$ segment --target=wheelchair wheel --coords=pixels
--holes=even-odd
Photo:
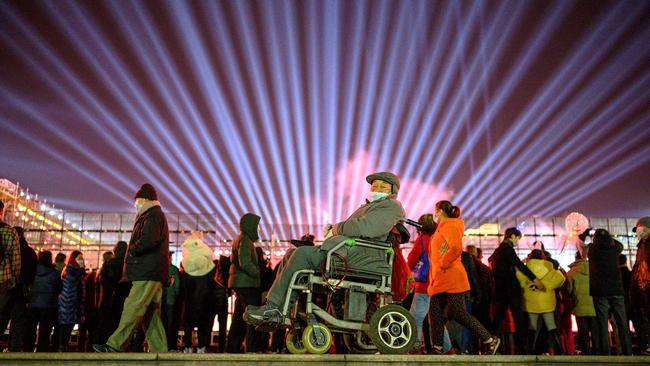
[[[380,308],[374,313],[370,320],[370,328],[369,335],[373,343],[378,349],[380,353],[387,354],[405,354],[412,350],[416,340],[417,334],[415,321],[410,313],[404,308],[398,305],[391,304]]]
[[[319,324],[315,326],[311,324],[306,327],[303,332],[302,337],[302,342],[307,351],[312,354],[323,354],[329,351],[332,343],[332,335],[330,330],[324,325],[319,323]],[[320,332],[316,333],[314,329],[318,329]]]
[[[308,351],[303,344],[302,339],[301,332],[295,329],[291,329],[287,334],[285,341],[286,346],[288,351],[292,354],[304,354]]]
[[[373,354],[377,353],[377,349],[369,338],[368,335],[362,332],[361,334],[343,334],[343,341],[350,353],[355,354]]]

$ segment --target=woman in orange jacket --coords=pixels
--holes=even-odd
[[[483,340],[488,347],[491,354],[495,354],[500,344],[500,338],[491,335],[479,321],[468,313],[465,307],[464,293],[470,290],[470,287],[466,272],[461,262],[462,244],[462,239],[464,231],[464,223],[460,216],[460,208],[452,205],[449,201],[439,201],[435,207],[435,215],[438,226],[430,242],[430,280],[428,290],[428,294],[432,296],[430,309],[431,315],[434,350],[441,353],[442,347],[444,324],[443,310],[445,310],[449,319],[454,320],[467,328]]]

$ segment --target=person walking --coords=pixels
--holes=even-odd
[[[482,339],[490,354],[495,354],[499,348],[500,342],[499,338],[490,334],[487,329],[466,311],[464,294],[470,290],[470,286],[466,272],[461,262],[462,244],[462,238],[464,230],[464,222],[460,217],[461,213],[460,208],[453,205],[448,201],[439,201],[435,207],[435,215],[438,226],[430,242],[430,280],[427,294],[432,295],[430,309],[434,352],[440,354],[442,349],[444,326],[444,318],[443,311],[447,313],[447,318],[455,321],[469,329],[473,334]]]
[[[151,184],[146,183],[142,185],[135,196],[136,220],[125,258],[125,272],[126,280],[132,282],[132,286],[128,296],[125,301],[124,307],[118,327],[105,344],[94,344],[93,349],[98,352],[121,352],[131,340],[136,329],[144,328],[149,347],[152,352],[167,352],[167,342],[165,332],[160,313],[162,299],[163,287],[168,282],[169,258],[169,237],[167,221],[158,200],[157,193]]]

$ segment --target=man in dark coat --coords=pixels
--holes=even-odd
[[[169,238],[167,221],[158,201],[157,194],[153,186],[147,183],[142,186],[135,196],[136,220],[125,258],[125,280],[132,282],[132,288],[126,300],[118,328],[108,340],[106,344],[97,344],[92,347],[99,352],[121,352],[131,339],[136,329],[143,326],[146,331],[146,336],[151,352],[167,352],[167,343],[164,326],[161,320],[161,304],[164,284],[168,282],[169,258]]]
[[[631,339],[625,307],[625,292],[618,264],[618,258],[623,249],[623,245],[612,238],[608,231],[604,229],[597,229],[593,235],[593,243],[589,245],[588,250],[590,281],[590,294],[593,298],[596,311],[596,319],[598,330],[596,340],[597,352],[602,355],[608,355],[611,353],[608,326],[610,310],[616,322],[619,339],[623,354],[631,356]]]
[[[495,292],[493,330],[493,334],[501,334],[502,324],[508,308],[509,308],[512,314],[515,325],[517,348],[519,354],[526,354],[526,340],[527,326],[525,316],[522,312],[522,291],[519,282],[516,277],[516,270],[520,271],[533,282],[538,289],[544,292],[545,288],[541,282],[517,256],[514,248],[522,237],[522,233],[516,228],[508,228],[504,234],[504,240],[495,251],[489,259],[492,269],[495,282]]]

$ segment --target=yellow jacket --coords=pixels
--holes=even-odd
[[[516,272],[517,277],[523,290],[524,308],[528,313],[543,313],[554,312],[556,305],[556,299],[554,290],[562,286],[565,280],[564,275],[558,270],[554,269],[552,263],[544,260],[536,259],[532,259],[527,262],[527,266],[544,285],[547,289],[543,291],[531,289],[533,282],[520,272]]]

